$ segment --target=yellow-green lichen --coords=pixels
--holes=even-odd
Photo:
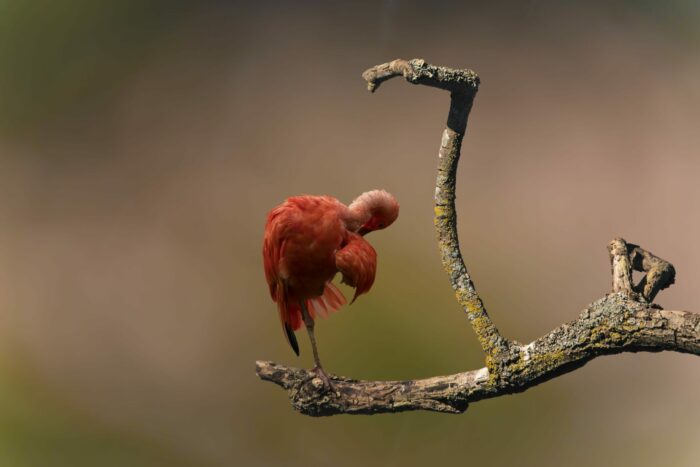
[[[558,350],[554,351],[534,354],[530,358],[526,359],[522,357],[509,366],[509,370],[516,373],[524,373],[535,370],[538,373],[548,372],[556,368],[567,362],[567,354],[562,350]]]
[[[478,313],[483,312],[483,307],[478,299],[464,299],[458,292],[457,297],[458,299],[468,313]],[[490,324],[490,319],[483,317],[477,319],[482,319],[486,321],[484,325]],[[476,320],[474,320],[475,324],[476,326]]]

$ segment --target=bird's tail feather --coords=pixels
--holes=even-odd
[[[299,355],[299,346],[294,331],[300,328],[303,322],[301,306],[297,300],[293,300],[288,297],[286,285],[282,280],[278,286],[276,296],[281,323],[286,337],[289,344],[296,354]],[[306,300],[307,308],[312,319],[319,315],[325,318],[331,313],[338,310],[347,303],[346,299],[340,290],[329,281],[324,288],[324,292],[321,296]]]
[[[279,281],[276,288],[276,292],[275,296],[278,307],[279,315],[282,327],[286,338],[289,344],[297,356],[299,355],[299,348],[297,340],[293,330],[300,328],[302,319],[300,309],[294,309],[294,305],[299,308],[298,304],[289,303],[286,284],[284,281]]]
[[[283,326],[285,331],[288,342],[297,356],[299,356],[299,346],[294,332],[290,326],[285,322]]]

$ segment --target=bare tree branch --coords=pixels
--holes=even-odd
[[[316,416],[340,414],[367,414],[413,410],[426,410],[449,413],[462,413],[471,402],[523,391],[540,383],[576,369],[598,356],[626,352],[670,350],[700,355],[700,314],[663,310],[654,305],[640,303],[621,293],[609,295],[595,302],[582,312],[577,320],[560,326],[544,336],[527,345],[515,347],[511,359],[499,368],[499,374],[493,374],[486,368],[450,375],[418,380],[396,381],[362,381],[333,377],[333,383],[338,393],[324,391],[323,383],[311,371],[287,367],[270,362],[257,362],[257,373],[262,379],[276,383],[288,391],[292,406],[304,414]]]
[[[408,61],[399,59],[369,69],[363,73],[363,77],[368,83],[368,89],[376,90],[380,83],[393,77],[402,75],[412,84],[421,84],[446,90],[451,93],[451,99],[447,127],[443,132],[439,154],[438,172],[435,194],[435,223],[443,265],[450,279],[458,301],[462,305],[483,349],[487,356],[487,364],[493,363],[502,354],[507,353],[508,344],[500,335],[496,327],[490,319],[469,275],[461,255],[457,231],[457,218],[455,206],[456,177],[462,141],[466,128],[469,113],[479,85],[479,77],[472,70],[456,70],[426,64],[424,60],[416,59]]]
[[[335,392],[330,391],[314,372],[261,361],[256,362],[256,372],[261,379],[273,382],[287,390],[294,408],[307,415],[366,414],[412,410],[426,410],[449,413],[462,413],[472,401],[523,391],[542,382],[576,369],[597,356],[628,352],[669,350],[700,355],[700,315],[681,311],[667,311],[651,303],[658,292],[674,283],[675,271],[672,265],[638,246],[617,237],[608,246],[612,267],[612,293],[593,303],[574,321],[559,327],[528,345],[522,345],[502,337],[488,315],[463,262],[458,241],[455,203],[456,173],[469,113],[479,85],[479,77],[472,70],[456,70],[430,65],[419,59],[407,61],[400,59],[373,67],[362,74],[372,92],[387,80],[400,75],[413,84],[421,84],[449,91],[451,98],[450,109],[440,148],[435,198],[435,221],[442,261],[460,303],[485,353],[486,367],[452,375],[405,381],[364,381],[332,376]],[[632,282],[632,269],[647,273],[636,287]]]

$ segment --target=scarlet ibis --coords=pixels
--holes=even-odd
[[[265,275],[273,301],[277,303],[281,323],[288,342],[298,356],[299,348],[294,331],[300,328],[303,320],[310,338],[315,364],[313,371],[330,387],[330,380],[321,365],[314,335],[314,320],[318,314],[326,318],[328,313],[336,311],[346,303],[345,296],[330,282],[339,271],[342,275],[342,281],[355,289],[353,300],[370,290],[375,278],[376,266],[376,252],[363,236],[369,232],[385,228],[392,224],[398,216],[399,206],[395,198],[385,190],[374,190],[363,193],[347,206],[331,196],[315,196],[307,195],[291,197],[269,212],[264,232],[263,257]]]

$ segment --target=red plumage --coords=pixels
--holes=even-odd
[[[362,195],[348,207],[333,197],[304,195],[290,198],[270,211],[264,231],[263,256],[265,274],[272,299],[277,303],[281,322],[290,344],[298,355],[298,347],[293,331],[299,329],[303,321],[302,304],[306,306],[311,319],[336,311],[346,303],[344,296],[331,282],[338,271],[342,273],[343,281],[356,289],[353,301],[360,295],[369,291],[373,284],[376,271],[376,251],[358,232],[367,232],[383,228],[393,222],[398,214],[398,204],[392,196],[383,191],[376,190]]]

